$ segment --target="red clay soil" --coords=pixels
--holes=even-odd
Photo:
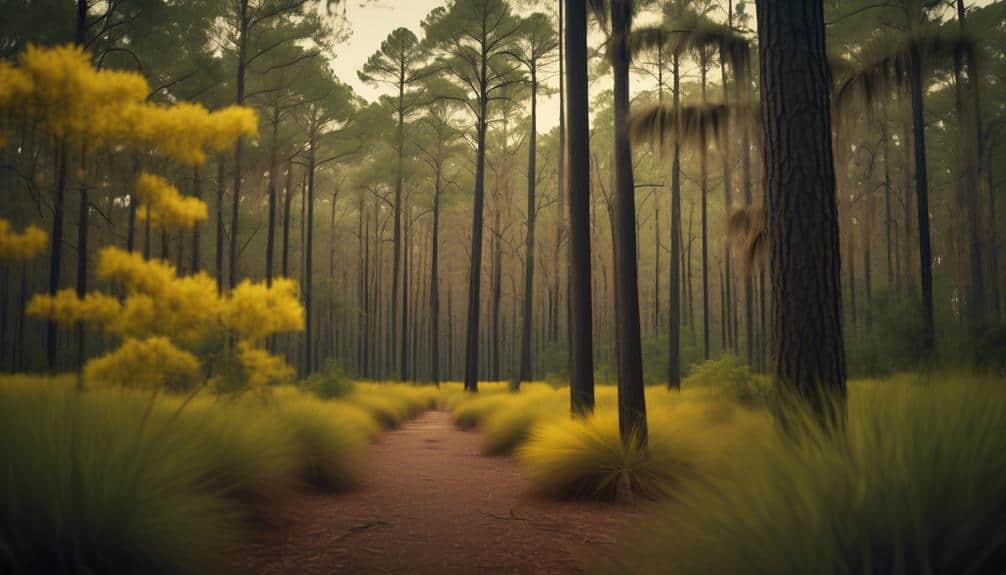
[[[240,548],[235,566],[240,573],[271,574],[360,574],[393,573],[450,575],[482,573],[533,574],[577,574],[619,554],[616,533],[639,517],[638,512],[626,506],[576,502],[551,502],[529,495],[529,480],[513,458],[484,456],[480,452],[481,435],[455,429],[447,412],[433,411],[384,436],[371,449],[365,483],[359,490],[339,495],[312,495],[300,497],[281,511],[281,517],[261,535],[258,541]]]

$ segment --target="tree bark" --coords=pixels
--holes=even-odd
[[[671,180],[670,268],[669,287],[669,299],[668,378],[667,383],[669,388],[680,389],[681,383],[680,339],[681,331],[681,254],[682,250],[681,241],[681,171],[680,158],[681,154],[679,138],[675,137],[673,144],[673,154]],[[672,104],[676,113],[680,106],[680,60],[678,52],[672,55]]]
[[[434,196],[433,201],[433,221],[431,245],[430,284],[430,307],[431,335],[430,344],[431,378],[434,384],[439,385],[441,377],[440,370],[440,313],[439,290],[439,246],[442,176],[441,163],[437,162],[435,169]],[[448,353],[450,352],[448,344]]]
[[[283,207],[282,251],[281,258],[281,275],[284,277],[289,277],[289,245],[291,218],[291,213],[293,190],[293,166],[292,159],[287,159],[287,168],[286,183],[284,192]]]
[[[757,2],[761,81],[761,119],[764,132],[763,162],[768,200],[768,226],[772,291],[772,345],[775,377],[783,397],[792,395],[804,401],[824,421],[836,421],[839,416],[835,409],[845,396],[845,362],[842,329],[839,234],[830,116],[830,85],[826,54],[822,2],[813,0],[794,0],[790,2]]]
[[[268,215],[265,272],[266,285],[271,287],[273,278],[274,262],[276,217],[277,197],[277,188],[276,183],[278,168],[277,158],[278,138],[278,130],[280,118],[280,112],[278,101],[273,104],[271,124],[271,135],[269,153],[269,175],[267,187],[268,199]]]
[[[240,135],[236,141],[234,151],[233,183],[232,188],[231,225],[229,248],[229,262],[228,287],[232,288],[236,286],[238,261],[238,238],[242,159],[243,155],[244,137]],[[250,25],[248,11],[248,0],[239,0],[238,58],[237,63],[235,104],[239,106],[244,104],[248,33]]]
[[[224,229],[223,208],[225,189],[225,182],[226,170],[224,156],[220,155],[217,163],[218,167],[217,180],[216,211],[216,234],[215,267],[216,281],[219,295],[223,293],[224,285]]]
[[[63,248],[63,231],[65,194],[68,175],[68,147],[65,142],[60,144],[57,154],[56,183],[54,191],[53,214],[53,224],[51,236],[51,247],[49,273],[49,295],[54,296],[59,289],[60,285]],[[57,324],[51,320],[46,323],[46,360],[49,371],[55,371],[56,367],[57,347]]]
[[[315,177],[316,137],[317,126],[313,126],[308,147],[307,180],[307,190],[304,198],[306,213],[304,225],[305,231],[304,275],[303,296],[305,312],[304,349],[304,358],[301,375],[305,377],[314,371],[314,362],[312,354],[313,334],[312,328],[313,272],[313,228]]]
[[[485,154],[488,107],[487,86],[487,61],[483,52],[480,82],[479,111],[476,121],[477,141],[472,227],[471,259],[469,269],[468,312],[466,325],[464,389],[471,392],[478,392],[479,334],[479,322],[482,256],[484,204]]]
[[[614,84],[615,139],[614,143],[615,201],[617,224],[616,230],[618,257],[615,262],[618,306],[617,328],[619,345],[618,379],[619,429],[623,445],[635,444],[645,446],[648,441],[648,435],[643,381],[638,292],[635,199],[631,146],[628,130],[629,112],[629,59],[628,40],[632,19],[631,0],[611,0],[610,7],[613,45],[611,55]]]
[[[202,265],[201,260],[201,225],[197,222],[193,225],[191,241],[191,254],[190,265],[192,274],[198,274],[201,270]],[[193,168],[193,197],[202,201],[202,183],[200,177],[200,172],[198,166]]]
[[[564,18],[566,44],[564,58],[566,73],[565,81],[566,111],[570,119],[565,124],[568,149],[568,187],[566,194],[568,200],[569,240],[569,328],[571,412],[582,417],[592,412],[595,405],[593,371],[593,327],[591,287],[590,186],[589,110],[588,97],[587,8],[584,2],[566,2]]]
[[[537,168],[536,162],[537,142],[537,91],[538,87],[536,71],[532,66],[531,75],[531,91],[530,102],[531,106],[528,157],[527,227],[525,254],[524,292],[521,336],[520,367],[515,387],[519,388],[521,382],[533,379],[532,346],[534,284],[533,280],[535,260],[535,227],[537,211],[535,194],[536,190]]]
[[[921,55],[917,47],[913,46],[910,56],[910,82],[915,162],[916,201],[918,222],[921,293],[923,327],[921,344],[924,355],[930,355],[935,350],[935,333],[933,299],[932,256],[929,220],[927,168]]]

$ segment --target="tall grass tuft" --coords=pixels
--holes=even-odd
[[[220,567],[220,550],[235,536],[238,506],[217,493],[215,463],[208,453],[191,444],[194,435],[157,431],[168,415],[155,407],[147,416],[147,400],[128,394],[80,394],[48,386],[29,388],[5,387],[0,405],[0,556],[0,573],[215,573]]]
[[[368,429],[357,427],[357,421],[350,417],[339,417],[348,413],[336,405],[305,399],[288,399],[277,402],[276,411],[283,426],[292,432],[297,455],[297,477],[311,486],[328,490],[340,490],[354,487],[359,483],[363,455],[370,437]]]
[[[622,496],[639,495],[650,499],[671,495],[686,480],[708,474],[722,465],[731,449],[742,436],[750,437],[767,428],[766,418],[727,402],[691,394],[673,399],[661,398],[655,401],[649,417],[650,437],[648,448],[641,448],[636,440],[624,445],[619,436],[617,410],[606,406],[585,419],[562,418],[533,429],[529,440],[519,451],[520,457],[530,470],[533,486],[541,494],[556,498],[597,499],[610,501]],[[661,390],[651,395],[668,393]]]
[[[889,383],[852,386],[846,428],[840,433],[826,433],[807,422],[805,435],[798,438],[778,435],[736,457],[722,477],[690,484],[652,530],[653,538],[621,572],[824,574],[892,573],[911,574],[1001,573],[1006,567],[1006,416],[1006,391],[977,383],[913,385]]]

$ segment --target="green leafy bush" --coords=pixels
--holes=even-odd
[[[715,360],[708,360],[694,366],[682,383],[683,388],[697,388],[706,389],[747,404],[762,404],[771,397],[771,382],[767,377],[756,374],[739,357],[727,355]]]
[[[302,382],[302,387],[322,399],[335,399],[342,398],[350,394],[354,389],[354,383],[344,372],[340,365],[335,360],[327,360],[324,370],[310,376]]]

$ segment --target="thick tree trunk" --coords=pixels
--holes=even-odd
[[[813,0],[794,0],[790,2],[758,2],[757,9],[761,81],[761,119],[764,132],[763,162],[768,200],[768,226],[772,288],[772,345],[776,382],[785,395],[792,393],[803,400],[825,421],[837,420],[836,403],[845,397],[845,362],[842,329],[839,233],[831,136],[829,92],[830,86],[826,55],[822,2]]]
[[[593,351],[593,325],[591,287],[590,186],[590,167],[587,50],[587,3],[572,1],[565,4],[565,54],[564,62],[567,74],[565,81],[566,110],[570,121],[565,123],[568,140],[568,188],[566,192],[569,209],[569,308],[570,374],[571,408],[573,415],[586,415],[594,410]]]
[[[628,130],[629,112],[629,66],[628,39],[631,29],[632,12],[629,0],[611,0],[612,47],[611,58],[614,80],[615,139],[614,144],[615,197],[618,256],[615,262],[616,272],[618,310],[617,327],[619,346],[618,379],[619,429],[623,444],[647,445],[648,437],[643,380],[638,293],[635,198],[631,146]]]
[[[985,284],[981,235],[983,218],[980,210],[979,189],[980,175],[985,154],[981,108],[980,78],[977,61],[973,49],[966,52],[968,86],[971,93],[971,116],[972,124],[969,135],[963,115],[960,117],[961,131],[965,156],[965,182],[967,198],[967,208],[970,221],[969,232],[970,293],[968,305],[970,330],[974,334],[979,332],[985,320]],[[966,13],[963,0],[956,0],[957,18],[962,35],[967,33]],[[973,136],[975,143],[973,149],[965,135]],[[960,79],[958,58],[955,64],[958,71],[955,78]]]

